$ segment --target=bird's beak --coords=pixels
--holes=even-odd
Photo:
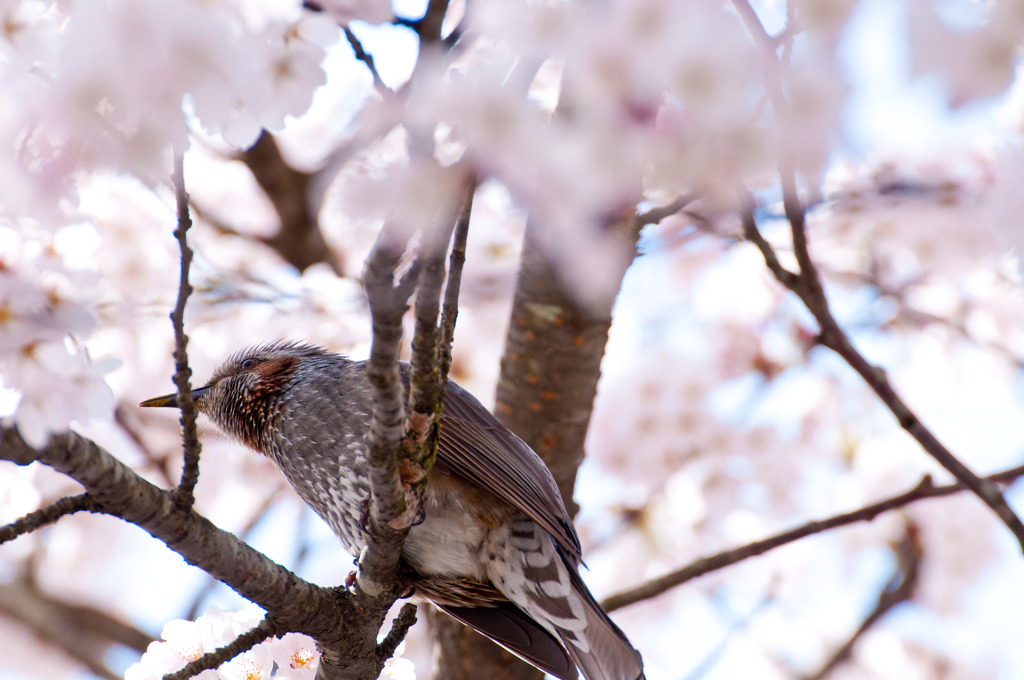
[[[177,407],[177,393],[165,395],[145,400],[138,405],[141,407]],[[197,405],[204,401],[211,391],[211,386],[205,386],[192,391],[192,396],[193,400]]]

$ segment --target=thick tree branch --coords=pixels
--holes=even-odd
[[[853,511],[841,514],[822,520],[813,521],[763,540],[700,559],[686,566],[631,589],[606,598],[601,604],[606,611],[612,611],[654,597],[688,581],[809,536],[840,527],[860,522],[870,521],[882,513],[899,508],[920,500],[947,496],[967,490],[966,485],[962,482],[941,486],[934,486],[930,477],[926,475],[917,486],[903,493]],[[985,479],[994,484],[1008,484],[1024,475],[1024,466],[1018,466],[989,476]]]
[[[444,383],[438,371],[439,300],[444,278],[444,258],[455,221],[444,205],[437,212],[445,222],[420,235],[420,250],[408,272],[396,284],[395,272],[406,246],[396,235],[394,225],[386,222],[368,259],[363,277],[372,317],[373,337],[367,371],[373,393],[373,414],[369,436],[369,477],[371,493],[367,544],[360,557],[356,584],[360,607],[366,621],[376,621],[378,629],[390,606],[401,593],[402,584],[397,570],[406,535],[420,513],[427,472],[435,454]],[[402,319],[414,286],[417,296],[408,417],[397,363],[402,332]],[[361,657],[386,661],[380,648],[363,650]],[[374,644],[376,636],[365,636],[361,647]],[[321,669],[327,664],[344,662],[324,656]]]
[[[582,306],[563,282],[556,263],[541,244],[543,227],[531,220],[528,224],[496,397],[495,416],[535,450],[549,467],[562,492],[563,500],[572,515],[578,508],[572,498],[577,470],[584,456],[584,444],[611,322],[612,298],[602,306]],[[620,217],[609,229],[621,237],[621,269],[603,271],[599,274],[619,284],[605,286],[617,292],[636,246],[632,214]]]
[[[316,190],[319,181],[317,175],[297,170],[287,164],[273,135],[264,131],[253,146],[240,155],[240,159],[248,168],[264,193],[272,203],[280,224],[275,236],[257,238],[261,242],[275,250],[283,259],[301,272],[318,263],[326,263],[338,276],[342,275],[338,260],[325,241],[319,224],[319,212],[322,192]],[[222,225],[215,225],[220,230],[238,234]],[[254,237],[237,234],[246,238]]]
[[[164,491],[147,482],[92,442],[74,433],[53,435],[45,447],[36,451],[27,445],[12,426],[0,427],[0,458],[21,464],[39,461],[75,479],[84,486],[94,501],[96,511],[117,516],[146,530],[184,558],[190,564],[200,568],[265,609],[275,624],[275,635],[291,631],[304,633],[316,639],[323,654],[317,677],[324,680],[356,678],[370,680],[378,676],[385,660],[376,653],[376,634],[398,592],[394,590],[377,597],[358,592],[352,595],[343,589],[322,588],[306,582],[262,555],[233,535],[219,529],[189,508],[182,508],[175,502],[173,492]]]
[[[272,614],[282,630],[302,632],[318,639],[344,638],[346,624],[355,614],[350,598],[345,593],[319,587],[304,581],[255,550],[233,535],[218,528],[189,508],[182,508],[174,501],[172,493],[157,488],[94,443],[72,432],[52,435],[45,447],[35,450],[23,441],[14,427],[0,426],[0,458],[22,465],[38,461],[78,481],[92,497],[97,511],[112,515],[139,526],[182,556],[188,563],[205,571]]]
[[[778,72],[779,66],[775,53],[775,41],[769,36],[747,0],[732,0],[757,45],[761,47],[765,73],[765,85],[775,113],[780,141],[779,175],[782,183],[784,209],[790,228],[794,252],[800,271],[795,277],[780,267],[774,257],[767,255],[772,249],[757,233],[751,205],[745,206],[743,218],[746,232],[753,236],[769,267],[781,283],[798,296],[817,321],[820,331],[818,342],[839,354],[865,381],[893,414],[900,426],[912,436],[928,454],[988,505],[1013,534],[1024,552],[1024,526],[995,485],[980,478],[949,451],[919,419],[893,388],[883,370],[867,361],[854,347],[832,314],[829,303],[808,247],[805,209],[798,193],[796,170],[792,158],[784,151],[790,148],[789,140],[792,133],[788,105]]]
[[[396,582],[398,560],[404,541],[405,532],[392,528],[391,523],[406,511],[405,497],[397,471],[397,449],[403,433],[405,407],[397,362],[402,334],[402,318],[407,306],[409,291],[407,286],[394,284],[394,274],[405,248],[396,236],[394,226],[386,222],[366,263],[364,282],[371,314],[373,334],[370,356],[367,365],[367,374],[373,390],[373,415],[369,437],[369,478],[371,493],[369,516],[370,537],[361,559],[358,582],[363,591],[375,596],[383,592]]]
[[[440,43],[442,38],[442,27],[449,5],[449,0],[430,0],[424,16],[417,20],[399,19],[395,22],[408,27],[416,32],[422,43],[433,44]]]
[[[177,390],[177,405],[181,412],[180,420],[182,433],[184,459],[180,482],[174,493],[174,499],[181,509],[191,508],[194,502],[194,491],[199,475],[199,460],[201,449],[196,426],[197,412],[192,396],[191,373],[187,356],[188,337],[184,331],[184,313],[188,298],[193,290],[188,278],[193,253],[187,242],[187,233],[192,224],[189,212],[189,197],[185,188],[183,169],[183,155],[177,154],[172,179],[175,191],[177,215],[177,225],[174,234],[180,248],[180,277],[177,301],[171,316],[175,339],[175,371],[174,380]]]

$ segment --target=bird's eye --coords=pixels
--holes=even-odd
[[[248,369],[253,367],[257,364],[257,360],[253,358],[247,358],[242,361],[240,365],[240,369]]]

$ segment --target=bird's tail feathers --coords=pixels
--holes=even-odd
[[[570,631],[558,631],[561,639],[575,662],[587,680],[644,680],[643,663],[641,657],[618,626],[612,621],[592,596],[575,569],[569,568],[570,576],[574,590],[583,601],[586,623],[584,630],[584,643],[580,644],[579,636]]]
[[[551,633],[510,602],[499,602],[495,606],[483,607],[457,607],[434,603],[440,609],[462,623],[476,630],[514,654],[560,680],[577,680],[578,676],[573,658]]]

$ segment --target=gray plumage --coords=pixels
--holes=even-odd
[[[446,388],[437,460],[430,473],[424,501],[425,519],[410,530],[402,554],[403,568],[418,595],[552,675],[565,680],[575,680],[577,665],[588,680],[637,680],[643,677],[642,660],[621,631],[604,613],[579,577],[580,543],[551,474],[536,453],[500,423],[470,394],[449,380]],[[217,370],[208,385],[193,392],[199,409],[230,435],[271,458],[307,504],[325,520],[352,556],[358,555],[365,543],[361,520],[369,493],[367,478],[367,435],[371,420],[372,398],[364,364],[301,343],[277,343],[240,351]],[[150,400],[144,405],[174,405],[172,397]],[[408,384],[408,365],[401,365],[403,380]]]

